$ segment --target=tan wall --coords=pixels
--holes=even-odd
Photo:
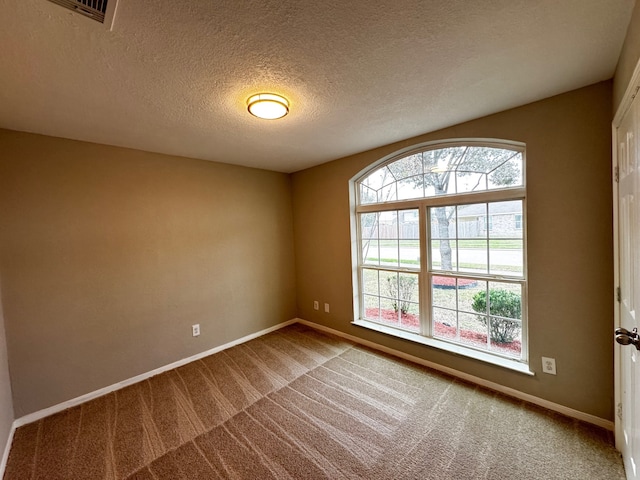
[[[290,176],[284,174],[16,132],[0,130],[0,270],[15,413],[21,416],[148,371],[290,319],[296,316]],[[201,323],[201,337],[191,337],[191,324]]]
[[[614,112],[620,103],[633,74],[633,72],[640,57],[640,4],[636,3],[630,23],[628,27],[624,44],[620,56],[614,77],[613,100]]]
[[[613,419],[613,344],[611,334],[613,318],[611,149],[610,127],[612,85],[606,82],[529,105],[309,169],[293,174],[293,191],[298,307],[300,317],[575,409],[607,419]],[[424,141],[471,137],[508,139],[527,143],[530,362],[536,376],[528,376],[350,325],[353,318],[350,244],[349,180],[369,164],[401,148]],[[558,376],[541,373],[541,356],[556,357]],[[313,311],[313,300],[330,303],[331,314]]]
[[[2,289],[0,283],[0,452],[4,452],[14,418],[12,398],[12,393],[9,374],[6,341],[2,300]]]

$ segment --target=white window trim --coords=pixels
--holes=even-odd
[[[502,367],[529,375],[533,375],[529,368],[527,304],[528,304],[527,242],[526,157],[525,144],[499,140],[457,139],[424,143],[400,150],[379,160],[368,166],[350,180],[350,206],[352,261],[352,274],[354,317],[352,324],[421,344]],[[522,200],[523,204],[522,218],[523,244],[523,277],[504,277],[497,275],[487,275],[488,280],[501,280],[516,281],[522,283],[522,322],[521,359],[514,359],[495,353],[441,340],[431,336],[431,321],[421,321],[421,333],[417,334],[364,319],[361,301],[361,272],[364,267],[360,245],[361,234],[358,214],[417,208],[419,213],[419,226],[421,234],[425,235],[427,231],[426,211],[430,207],[481,203],[511,200]],[[467,192],[415,199],[359,205],[359,193],[358,182],[367,175],[384,165],[415,153],[461,145],[503,148],[521,151],[523,156],[523,186],[476,192]],[[428,247],[426,239],[420,242],[420,269],[421,287],[419,291],[420,319],[431,319],[430,305],[430,289],[425,287],[429,275],[438,273],[429,271]],[[450,272],[458,275],[465,276],[463,272]]]
[[[523,362],[510,359],[479,350],[472,349],[459,344],[442,341],[436,338],[424,336],[381,324],[361,319],[350,322],[354,325],[427,346],[435,348],[462,356],[482,361],[486,363],[498,366],[532,376],[536,375],[530,369],[528,364]]]

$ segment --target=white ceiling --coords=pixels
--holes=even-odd
[[[612,78],[635,0],[365,0],[359,1],[319,0],[120,0],[112,31],[98,23],[44,0],[0,0],[0,127],[126,147],[287,172],[294,171]],[[264,91],[280,92],[289,98],[292,112],[282,120],[261,121],[246,113],[247,96]]]

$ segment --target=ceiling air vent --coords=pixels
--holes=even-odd
[[[114,17],[116,0],[48,0],[65,8],[88,17],[101,23],[106,24],[110,27]]]

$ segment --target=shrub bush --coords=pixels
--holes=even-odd
[[[491,340],[497,343],[510,343],[515,340],[520,328],[520,322],[499,318],[494,318],[490,319],[486,316],[487,310],[487,295],[486,291],[481,291],[474,295],[472,305],[473,310],[484,315],[477,315],[478,318],[486,327],[487,321],[491,321],[489,331]],[[521,319],[521,300],[520,295],[510,291],[502,289],[489,289],[489,315],[494,316]]]
[[[395,276],[387,278],[387,293],[389,297],[397,300],[392,304],[395,312],[400,310],[402,314],[407,314],[409,309],[409,302],[412,300],[414,287],[417,279],[413,276],[400,276],[398,281],[398,276]]]

